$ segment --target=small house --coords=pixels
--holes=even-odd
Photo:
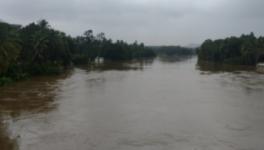
[[[257,67],[257,71],[261,73],[264,73],[264,63],[258,63],[256,67]]]

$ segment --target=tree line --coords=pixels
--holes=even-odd
[[[198,60],[201,61],[208,61],[218,63],[234,64],[245,65],[255,65],[260,62],[264,62],[264,37],[257,37],[253,34],[255,33],[251,33],[247,35],[244,35],[244,34],[239,37],[231,37],[224,39],[213,40],[209,39],[204,42],[201,46],[198,51]]]
[[[176,55],[181,56],[194,55],[196,54],[196,50],[195,48],[191,48],[179,46],[151,46],[148,48],[151,48],[157,55],[164,56],[171,56]]]
[[[144,46],[144,44],[136,42],[129,44],[122,40],[118,40],[114,42],[110,39],[105,37],[105,33],[101,33],[94,35],[92,30],[85,31],[83,35],[75,37],[70,36],[60,31],[53,29],[46,20],[39,20],[41,21],[31,23],[25,26],[11,24],[3,22],[0,22],[0,84],[3,84],[12,80],[18,80],[29,76],[36,75],[56,73],[60,72],[65,68],[74,64],[85,64],[94,62],[96,58],[102,58],[106,60],[124,60],[150,57],[154,57],[155,53],[150,49]]]

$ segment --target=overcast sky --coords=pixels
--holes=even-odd
[[[74,36],[82,34],[86,29],[93,29],[95,33],[101,32],[105,32],[107,37],[115,39],[122,39],[131,42],[136,40],[144,43],[148,45],[178,45],[198,44],[209,38],[215,39],[233,35],[237,36],[243,33],[253,32],[257,35],[264,35],[264,0],[0,0],[0,19],[12,23],[16,23],[25,25],[31,22],[41,19],[47,19],[54,28],[64,31]]]

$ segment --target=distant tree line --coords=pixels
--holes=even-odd
[[[110,39],[106,38],[104,33],[101,33],[94,35],[92,30],[85,31],[83,35],[75,37],[71,37],[63,32],[53,29],[46,20],[41,20],[36,23],[31,23],[25,26],[9,24],[4,22],[0,22],[0,85],[13,80],[18,80],[33,75],[57,73],[61,72],[64,68],[73,64],[86,64],[92,62],[97,58],[102,58],[106,60],[124,60],[149,57],[154,57],[155,53],[150,49],[145,47],[143,43],[134,42],[133,44],[129,44],[121,40],[114,42]]]
[[[208,61],[218,63],[234,64],[245,65],[255,65],[259,62],[260,62],[264,61],[264,37],[255,37],[254,33],[249,33],[251,34],[245,35],[244,34],[239,37],[230,37],[225,39],[211,40],[210,39],[205,41],[201,46],[198,51],[198,55],[199,61]]]
[[[175,56],[173,55],[181,56],[192,55],[196,54],[196,49],[194,48],[190,48],[179,46],[153,46],[149,47],[158,55],[163,56]]]

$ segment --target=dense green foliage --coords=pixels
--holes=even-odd
[[[164,56],[164,55],[167,56],[171,56],[176,55],[181,56],[192,55],[196,54],[196,49],[192,48],[183,47],[179,46],[151,46],[153,47],[149,47],[159,55]]]
[[[73,39],[73,43],[75,44],[73,53],[72,51],[74,57],[73,60],[75,63],[79,63],[85,61],[94,61],[94,59],[98,57],[110,60],[124,60],[138,58],[150,57],[154,57],[155,53],[151,50],[145,47],[143,43],[139,44],[136,41],[132,44],[127,44],[126,42],[118,40],[119,41],[114,42],[113,43],[111,39],[106,39],[104,33],[99,33],[98,35],[94,36],[92,30],[89,30],[85,32],[83,36],[78,36],[77,38]]]
[[[72,65],[73,64],[84,64],[92,62],[97,58],[102,58],[112,60],[123,60],[147,57],[154,57],[155,53],[150,49],[145,47],[143,43],[139,44],[136,42],[129,44],[123,41],[119,41],[113,42],[112,40],[105,37],[104,33],[100,33],[95,36],[92,30],[85,31],[82,36],[72,37],[65,34],[65,33],[51,28],[47,21],[41,19],[41,21],[24,26],[14,25],[2,22],[0,22],[0,85],[9,82],[33,75],[57,73],[61,72],[64,68]]]
[[[206,40],[201,46],[198,51],[199,61],[209,61],[219,63],[235,64],[246,65],[255,65],[259,62],[263,61],[264,47],[264,37],[258,37],[258,38],[252,33],[248,35],[243,35],[239,37],[232,37],[224,39],[214,40]]]
[[[5,72],[8,70],[9,66],[13,64],[16,60],[18,57],[21,50],[20,40],[18,36],[18,32],[19,28],[18,26],[10,25],[5,23],[1,23],[0,21],[0,74]]]

